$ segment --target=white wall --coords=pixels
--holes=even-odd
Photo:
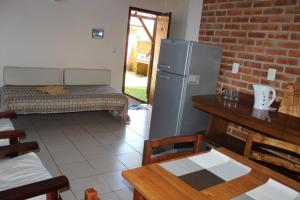
[[[172,19],[170,37],[174,39],[181,39],[198,41],[199,32],[201,16],[202,12],[202,6],[203,0],[166,0],[166,9],[172,11]]]
[[[172,16],[170,34],[170,38],[175,39],[185,39],[185,35],[187,26],[187,19],[189,4],[189,0],[166,0],[166,10],[170,11],[172,12]]]
[[[61,0],[57,1],[53,0],[0,0],[0,85],[2,85],[2,70],[3,66],[58,67],[67,68],[65,67],[107,68],[112,70],[112,86],[121,89],[123,76],[124,54],[126,39],[129,6],[164,12],[171,11],[172,13],[171,38],[188,39],[198,37],[199,28],[192,26],[200,22],[201,10],[196,4],[202,0]],[[95,27],[105,28],[105,35],[103,40],[91,39],[91,29]]]
[[[164,11],[165,3],[161,0],[62,0],[58,1],[52,0],[0,0],[0,83],[2,86],[2,70],[3,66],[63,67],[92,67],[107,68],[112,70],[112,86],[120,89],[122,85],[125,43],[126,37],[129,6],[133,6],[158,11]],[[91,29],[94,27],[105,28],[105,35],[103,40],[91,39]],[[114,49],[117,50],[114,54]]]
[[[189,5],[187,19],[186,31],[185,35],[185,39],[188,40],[198,41],[199,34],[200,24],[202,13],[202,8],[203,0],[189,0]]]

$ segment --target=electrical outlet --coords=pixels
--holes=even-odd
[[[269,68],[267,78],[267,80],[272,81],[274,81],[276,76],[276,69]]]
[[[233,63],[232,68],[232,73],[237,74],[238,73],[240,64],[238,63]]]

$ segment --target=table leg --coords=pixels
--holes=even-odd
[[[209,118],[208,123],[208,127],[205,134],[207,134],[205,135],[211,134],[226,133],[227,131],[227,129],[229,122],[225,120],[220,118],[213,115],[210,115]]]
[[[135,188],[134,191],[133,200],[145,200],[145,199]]]

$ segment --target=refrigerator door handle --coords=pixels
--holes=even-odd
[[[168,76],[160,75],[160,73],[158,76],[165,79],[169,80],[171,78]]]
[[[159,64],[159,67],[164,68],[171,69],[171,66],[169,65]]]

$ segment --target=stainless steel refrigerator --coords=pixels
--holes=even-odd
[[[158,64],[158,69],[156,79],[156,83],[150,128],[149,139],[156,139],[170,136],[192,134],[206,129],[208,121],[208,115],[200,110],[193,108],[191,98],[194,95],[206,95],[215,93],[219,71],[222,49],[216,46],[191,41],[177,40],[162,40]]]

